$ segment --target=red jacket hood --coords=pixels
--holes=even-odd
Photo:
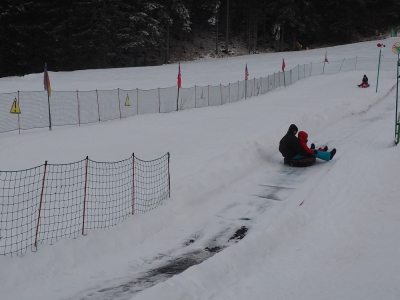
[[[300,141],[301,142],[306,143],[307,141],[308,135],[307,133],[303,131],[299,131],[298,136],[298,137]]]

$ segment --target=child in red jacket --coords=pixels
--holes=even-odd
[[[320,148],[317,150],[315,150],[315,145],[311,143],[311,150],[307,145],[308,139],[308,135],[305,131],[300,131],[298,134],[298,138],[302,147],[310,154],[313,154],[318,158],[328,161],[332,159],[336,152],[336,149],[334,149],[330,152],[327,152],[328,148],[326,145],[324,148]]]

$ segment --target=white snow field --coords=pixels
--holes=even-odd
[[[0,256],[0,295],[1,300],[134,299],[160,299],[164,300],[197,299],[280,299],[291,300],[400,299],[400,146],[394,146],[395,122],[396,71],[380,70],[379,89],[376,93],[376,81],[379,50],[375,44],[382,42],[387,46],[381,50],[384,58],[396,59],[390,47],[400,38],[389,39],[306,51],[263,54],[221,59],[213,59],[181,63],[183,86],[227,84],[244,78],[244,67],[247,62],[251,78],[266,76],[280,70],[283,57],[289,70],[299,64],[322,62],[327,50],[329,61],[365,56],[376,62],[373,69],[343,72],[310,77],[259,96],[220,106],[191,109],[170,113],[139,115],[123,119],[78,126],[69,126],[11,132],[0,134],[0,170],[18,170],[30,168],[44,163],[69,163],[88,157],[98,161],[116,161],[127,158],[134,152],[138,158],[148,160],[160,157],[169,151],[171,155],[171,197],[157,208],[145,214],[135,215],[107,230],[89,231],[86,236],[59,240],[52,245],[40,244],[37,252],[29,251],[21,256]],[[131,88],[149,89],[176,85],[178,65],[165,66],[67,72],[49,72],[52,89],[58,91]],[[317,161],[313,167],[299,169],[285,166],[278,150],[279,141],[292,123],[309,134],[309,142],[337,149],[337,153],[331,162]],[[43,74],[33,74],[22,77],[0,78],[0,93],[20,91],[38,91],[43,89]],[[371,88],[363,89],[356,87],[365,73],[369,77]]]

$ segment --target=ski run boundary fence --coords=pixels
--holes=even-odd
[[[143,161],[133,155],[129,158],[118,162],[96,162],[88,158],[69,164],[45,164],[30,169],[18,171],[0,171],[0,255],[22,255],[29,249],[36,251],[40,243],[51,244],[60,238],[75,237],[86,234],[88,230],[105,229],[121,222],[131,215],[144,213],[155,208],[170,196],[170,173],[169,169],[170,155],[168,153],[157,159],[149,161]]]
[[[30,91],[7,93],[0,94],[0,133],[17,130],[23,130],[48,127],[51,121],[51,126],[78,125],[124,118],[135,115],[153,113],[165,113],[180,110],[210,106],[217,106],[266,93],[277,88],[293,84],[299,80],[312,76],[356,70],[377,70],[378,62],[376,58],[354,57],[354,58],[338,60],[327,63],[322,62],[299,65],[288,71],[275,73],[266,77],[244,81],[238,81],[227,85],[207,86],[196,86],[189,88],[180,88],[178,93],[178,86],[148,90],[135,89],[129,90],[118,89],[112,90],[78,91],[52,91],[52,96],[48,99],[46,91],[34,92]],[[381,57],[381,70],[396,70],[396,58]],[[18,102],[21,113],[17,115],[9,113],[15,98]]]

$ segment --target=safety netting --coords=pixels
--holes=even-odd
[[[221,85],[196,86],[187,88],[179,88],[177,86],[147,90],[136,89],[128,90],[119,89],[113,90],[78,91],[53,91],[50,98],[46,92],[20,92],[0,94],[0,132],[57,126],[86,124],[124,118],[139,114],[160,113],[166,113],[174,111],[211,106],[217,106],[264,94],[275,89],[293,84],[299,80],[312,76],[357,70],[375,70],[377,66],[376,58],[356,57],[327,62],[311,63],[297,66],[290,70],[282,72],[277,72],[266,77],[257,78]],[[382,70],[396,70],[396,59],[382,56],[380,66]],[[19,104],[20,114],[11,114],[10,109],[15,101]]]
[[[162,157],[149,161],[141,160],[133,155],[129,158],[118,162],[97,162],[87,158],[77,162],[66,164],[45,164],[34,168],[18,171],[0,171],[0,255],[19,255],[24,253],[29,249],[36,251],[38,245],[43,243],[51,244],[60,239],[70,237],[76,238],[80,235],[86,235],[89,230],[104,229],[117,225],[133,214],[142,214],[157,207],[170,196],[169,152]]]

